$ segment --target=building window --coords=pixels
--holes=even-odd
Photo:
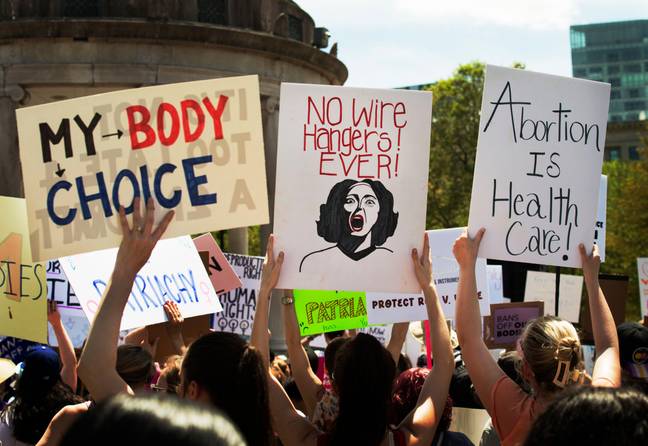
[[[620,99],[621,95],[621,94],[620,90],[616,89],[611,91],[611,99]]]
[[[589,73],[592,74],[602,74],[603,70],[604,69],[600,66],[595,66],[597,67],[590,67],[589,69]]]
[[[630,146],[628,149],[628,158],[631,160],[639,160],[639,154],[636,146]]]
[[[65,0],[63,4],[63,17],[100,17],[100,0]]]
[[[288,37],[295,40],[303,41],[303,22],[301,18],[292,15],[288,15]]]
[[[227,25],[228,20],[227,19],[227,0],[198,0],[198,20],[201,22],[210,23],[220,25]]]
[[[586,77],[586,69],[582,68],[580,68],[574,70],[574,76],[577,77],[583,78]]]
[[[622,117],[619,115],[612,115],[610,119],[610,121],[614,122],[618,122],[622,121]]]
[[[641,65],[639,64],[632,64],[628,65],[625,65],[624,67],[624,71],[630,73],[639,73],[643,70],[641,70]]]
[[[618,78],[610,78],[609,81],[612,87],[619,87],[621,84],[620,79]]]
[[[570,38],[571,48],[573,49],[580,48],[584,48],[586,45],[586,37],[584,32],[579,31],[571,30],[570,34]]]
[[[629,89],[628,92],[628,97],[631,98],[636,98],[640,97],[640,90],[635,88],[633,89]]]
[[[615,62],[619,61],[619,54],[616,52],[609,52],[611,53],[607,53],[607,61],[610,62]]]
[[[643,101],[630,101],[625,103],[625,109],[626,111],[635,110],[642,110],[645,106],[645,102]]]
[[[616,74],[620,72],[620,67],[617,65],[609,65],[607,69],[608,74]]]
[[[608,147],[608,160],[611,161],[615,161],[620,159],[620,147],[616,146],[612,147]]]

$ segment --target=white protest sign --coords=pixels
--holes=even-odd
[[[61,316],[61,320],[75,348],[81,348],[88,335],[90,326],[89,322],[74,291],[65,274],[58,260],[47,261],[46,270],[46,275],[48,295],[48,300],[56,301],[58,311]],[[48,324],[48,336],[49,344],[53,346],[59,346],[51,325]]]
[[[163,307],[164,301],[171,300],[176,302],[184,318],[219,312],[222,308],[199,255],[190,237],[184,237],[162,240],[158,242],[149,260],[137,275],[122,318],[120,329],[124,330],[167,321]],[[98,309],[103,294],[113,270],[117,254],[117,249],[108,249],[59,259],[64,271],[73,287],[87,317],[92,322]]]
[[[169,209],[175,210],[176,216],[165,233],[167,237],[268,223],[268,212],[258,76],[245,76],[125,90],[18,109],[16,113],[25,192],[34,260],[45,260],[118,246],[121,240],[118,211],[121,204],[130,215],[134,196],[152,197],[156,203],[156,220],[160,220]]]
[[[488,286],[489,292],[489,298],[490,304],[495,304],[504,303],[503,286],[503,272],[502,265],[487,265]]]
[[[242,283],[241,287],[218,295],[223,311],[215,314],[213,328],[219,331],[224,331],[244,335],[250,335],[256,307],[257,297],[260,289],[261,275],[264,258],[260,257],[228,253],[223,253],[228,262],[237,274]]]
[[[598,194],[605,142],[610,85],[587,80],[567,78],[488,65],[484,87],[469,220],[469,232],[473,237],[482,226],[487,229],[480,248],[480,257],[537,264],[581,267],[578,245],[582,243],[591,251],[597,214]]]
[[[281,87],[281,95],[276,183],[276,196],[274,218],[275,248],[286,253],[278,288],[321,290],[358,290],[405,293],[416,293],[419,288],[411,266],[410,252],[413,247],[421,248],[425,222],[432,99],[430,92],[398,90],[379,90],[285,83]]]
[[[453,228],[428,231],[432,261],[434,279],[439,300],[446,319],[455,319],[455,305],[459,275],[459,267],[453,255],[452,250],[455,241],[466,228]],[[366,292],[366,299],[368,320],[370,324],[379,324],[427,320],[427,312],[425,300],[421,294],[403,294]],[[477,282],[478,298],[482,315],[490,315],[489,285],[488,284],[486,259],[477,258],[475,271]]]
[[[601,175],[599,194],[599,198],[595,231],[594,242],[598,245],[601,262],[605,262],[605,252],[606,230],[606,218],[607,196],[607,176]]]
[[[648,256],[643,258],[637,258],[638,276],[639,289],[640,297],[640,306],[642,318],[648,316]]]
[[[524,298],[524,302],[539,301],[545,302],[544,308],[545,314],[555,314],[555,287],[556,277],[555,273],[531,271],[527,271],[527,275]],[[560,274],[559,299],[559,311],[558,316],[572,322],[579,322],[580,310],[582,297],[583,281],[583,276],[579,276]]]

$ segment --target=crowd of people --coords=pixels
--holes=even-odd
[[[484,230],[472,238],[465,233],[455,241],[453,251],[460,269],[455,318],[457,338],[453,341],[436,292],[427,235],[421,252],[411,251],[412,267],[426,302],[433,366],[407,364],[401,353],[408,324],[395,324],[387,347],[370,335],[346,331],[329,334],[323,362],[300,336],[291,292],[275,292],[285,253],[275,253],[273,236],[269,238],[250,342],[233,333],[211,332],[186,345],[181,333],[182,315],[173,303],[165,304],[168,333],[175,352],[160,364],[154,362],[155,343],[149,338],[146,328],[131,332],[121,346],[118,341],[121,318],[136,276],[174,216],[172,211],[154,228],[154,205],[150,199],[142,213],[137,198],[131,224],[120,210],[123,236],[114,269],[78,362],[54,304],[50,306],[48,319],[56,335],[58,353],[48,346],[33,347],[13,374],[0,364],[0,392],[4,406],[0,414],[0,446],[107,444],[260,445],[473,445],[464,433],[451,430],[453,404],[486,409],[490,417],[480,441],[485,445],[509,445],[648,444],[648,368],[633,360],[638,351],[648,352],[648,327],[629,322],[617,328],[598,281],[600,260],[595,246],[589,255],[581,244],[580,251],[597,355],[591,376],[585,371],[582,344],[572,323],[549,315],[528,322],[514,350],[496,360],[483,342],[475,276],[475,262]],[[271,299],[281,299],[287,355],[276,355],[270,350],[269,315]]]

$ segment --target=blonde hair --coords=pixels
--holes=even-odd
[[[558,391],[570,384],[581,383],[587,378],[584,369],[581,343],[576,330],[570,322],[553,316],[544,316],[528,322],[520,339],[520,344],[525,361],[529,366],[541,391],[551,393]]]

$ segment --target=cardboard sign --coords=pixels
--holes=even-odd
[[[335,291],[294,290],[294,305],[300,330],[302,336],[341,330],[368,327],[366,304],[366,297],[364,292]]]
[[[571,322],[579,322],[580,309],[581,305],[583,285],[583,276],[560,274],[559,302],[559,311],[558,316]],[[524,299],[525,302],[536,301],[543,301],[548,314],[555,314],[555,287],[556,277],[555,273],[532,271],[527,271],[527,276]]]
[[[204,314],[211,314],[222,310],[216,294],[190,236],[159,241],[149,260],[137,275],[122,318],[120,329],[125,330],[166,321],[166,315],[162,306],[166,300],[174,300],[178,305],[183,316],[187,318]],[[61,258],[60,263],[74,289],[88,319],[92,322],[94,318],[114,267],[118,249],[111,249]]]
[[[544,314],[544,302],[516,302],[518,303],[495,304],[491,305],[490,331],[493,340],[492,345],[488,348],[515,348],[517,340],[520,336],[527,322]]]
[[[159,323],[147,327],[150,340],[159,338],[154,360],[162,364],[170,356],[176,354],[164,323]],[[210,315],[203,315],[185,319],[182,325],[182,334],[185,345],[188,346],[194,341],[203,335],[210,332]]]
[[[25,200],[11,197],[0,197],[0,334],[43,343],[47,343],[47,287],[45,269],[44,265],[39,263],[33,263],[30,246],[30,238],[27,226],[27,217]]]
[[[296,289],[357,290],[398,293],[414,293],[420,290],[411,266],[410,252],[413,247],[421,248],[425,221],[432,97],[429,92],[398,90],[377,90],[285,83],[281,87],[281,95],[276,183],[276,196],[282,198],[275,200],[274,227],[276,249],[286,253],[278,288]]]
[[[226,259],[217,243],[211,234],[207,233],[192,240],[199,251],[207,251],[209,254],[207,271],[215,291],[219,294],[242,286],[241,280]]]
[[[598,245],[600,258],[602,263],[605,262],[606,221],[607,195],[607,175],[601,175],[599,194],[599,198],[597,214],[597,218],[594,239],[594,243]]]
[[[452,253],[452,248],[455,241],[463,232],[465,228],[453,228],[427,231],[429,237],[434,279],[438,295],[446,319],[454,319],[457,288],[459,280],[459,267]],[[367,313],[370,324],[381,324],[411,321],[427,320],[427,311],[423,294],[374,293],[369,291],[366,296],[367,302]],[[479,301],[482,314],[490,314],[489,294],[486,264],[486,259],[477,259],[476,266],[476,275]],[[408,262],[412,269],[411,257]]]
[[[639,289],[640,303],[640,308],[642,317],[648,316],[648,256],[643,258],[637,258],[638,276]]]
[[[491,304],[503,303],[504,296],[503,293],[503,272],[502,265],[487,265],[487,271],[489,295],[489,300]]]
[[[20,109],[16,112],[21,157],[34,259],[40,261],[119,246],[121,237],[117,211],[122,204],[130,215],[134,196],[155,199],[157,222],[171,208],[176,214],[164,237],[268,223],[267,195],[258,80],[254,75],[125,90]]]
[[[469,233],[473,237],[482,226],[487,230],[480,247],[479,257],[537,264],[576,267],[581,267],[578,245],[582,243],[591,250],[597,215],[598,194],[605,142],[610,85],[587,80],[567,78],[488,65],[484,87],[469,220]]]
[[[263,257],[249,256],[237,254],[225,253],[225,256],[243,284],[238,288],[218,295],[223,311],[215,315],[213,327],[215,330],[236,333],[242,335],[251,335],[251,330],[256,308],[257,299],[261,282],[261,275],[264,259]]]
[[[626,315],[625,311],[628,294],[629,276],[599,274],[599,284],[616,325],[617,326],[624,322]],[[582,306],[580,321],[579,339],[583,342],[594,342],[590,309],[588,299],[585,299],[587,304]]]

